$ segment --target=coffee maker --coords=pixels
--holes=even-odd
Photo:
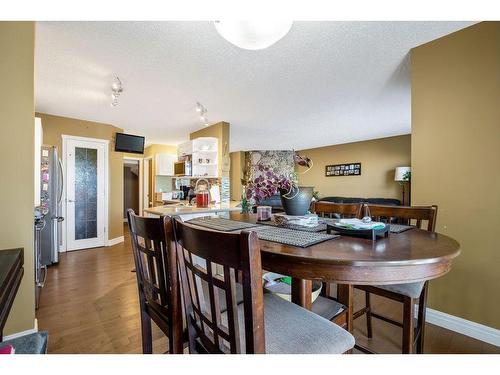
[[[186,200],[188,199],[188,195],[189,191],[191,188],[190,186],[186,186],[182,185],[184,186],[180,186],[180,190],[183,192],[182,197],[181,199]]]

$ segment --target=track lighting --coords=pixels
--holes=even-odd
[[[111,102],[111,106],[115,108],[118,104],[118,99],[121,94],[123,91],[123,89],[121,81],[117,75],[114,75],[112,84],[111,85],[111,92],[112,90],[111,97],[112,101]]]
[[[201,103],[197,102],[195,108],[196,112],[200,113],[200,121],[206,126],[208,126],[209,122],[208,121],[208,117],[206,116],[207,110]]]

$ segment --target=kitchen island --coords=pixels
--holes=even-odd
[[[164,215],[173,216],[181,216],[183,220],[188,220],[196,217],[211,216],[215,216],[219,214],[234,211],[241,211],[241,207],[237,206],[241,203],[237,201],[231,201],[228,203],[213,204],[206,208],[197,208],[196,205],[178,204],[171,204],[144,209],[144,216],[157,217]]]

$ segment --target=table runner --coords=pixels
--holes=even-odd
[[[277,227],[280,228],[284,228],[291,229],[308,232],[325,232],[327,228],[327,224],[331,224],[338,221],[340,219],[335,219],[319,217],[319,225],[312,227],[308,227],[295,224],[279,225],[272,220],[259,222],[259,224]]]
[[[255,230],[259,238],[260,239],[298,247],[308,247],[318,243],[333,239],[339,237],[339,235],[333,235],[324,233],[304,231],[273,226],[261,226],[251,229]]]
[[[189,223],[199,226],[214,230],[229,232],[234,231],[252,228],[258,226],[258,224],[238,221],[217,217],[201,217],[199,218],[194,218],[187,221]]]
[[[321,242],[339,237],[338,235],[334,235],[314,232],[308,232],[291,229],[272,226],[267,226],[256,224],[215,217],[203,217],[189,220],[187,222],[195,225],[219,231],[234,232],[246,229],[255,231],[260,239],[298,247],[307,247]]]

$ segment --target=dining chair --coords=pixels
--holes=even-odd
[[[127,214],[136,272],[139,297],[143,354],[152,354],[152,340],[151,319],[163,332],[168,338],[170,354],[183,353],[184,336],[180,288],[173,235],[172,219],[166,215],[158,218],[148,217],[141,217],[135,214],[132,209],[128,209]]]
[[[323,287],[320,295],[312,306],[312,311],[317,313],[343,327],[347,327],[347,314],[349,314],[349,306],[340,305],[343,308],[339,310],[339,304],[336,298],[332,296],[335,284],[323,282]],[[360,203],[340,203],[319,201],[313,203],[311,208],[314,213],[323,218],[335,218],[339,219],[344,218],[359,218],[361,215],[363,205]],[[336,295],[338,296],[338,285]]]
[[[317,214],[321,217],[334,218],[359,218],[361,213],[362,207],[363,205],[360,203],[338,203],[330,202],[318,201],[313,203],[311,208],[313,212]]]
[[[359,289],[365,291],[365,307],[352,314],[355,320],[366,313],[367,337],[371,339],[373,334],[372,323],[372,317],[403,328],[402,344],[402,354],[412,353],[416,347],[416,353],[423,353],[428,286],[428,281],[421,281],[412,283],[375,286],[355,285],[355,289]],[[393,206],[364,204],[364,212],[376,221],[391,223],[396,219],[402,220],[410,226],[434,232],[437,214],[437,206]],[[403,304],[403,321],[400,322],[372,311],[370,298],[371,294],[387,298]],[[414,310],[417,300],[418,304],[417,323],[414,327]],[[427,225],[423,226],[426,221]]]
[[[299,306],[270,293],[263,293],[260,247],[256,232],[227,233],[214,231],[198,227],[174,218],[177,255],[181,277],[182,290],[189,336],[190,353],[343,353],[354,347],[354,339],[351,334],[327,320]],[[240,272],[243,302],[237,305],[236,288],[236,276]],[[225,303],[225,311],[221,311],[221,296]],[[216,272],[217,266],[222,266],[223,275]],[[202,291],[205,287],[209,291],[208,295]]]

